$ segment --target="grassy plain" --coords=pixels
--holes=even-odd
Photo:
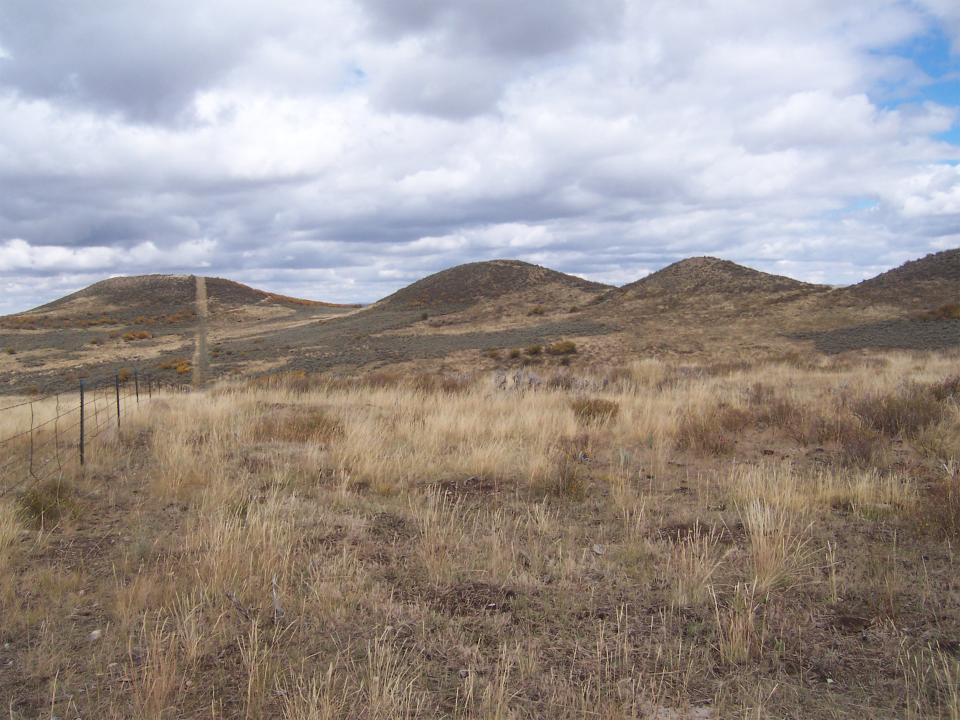
[[[960,584],[955,547],[960,535],[960,391],[956,354],[890,354],[772,364],[680,365],[649,360],[607,370],[422,375],[381,372],[350,380],[296,373],[156,399],[97,441],[86,469],[0,500],[0,695],[8,717],[429,718],[761,718],[960,717]]]

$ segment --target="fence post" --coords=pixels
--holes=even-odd
[[[80,379],[80,424],[79,447],[79,455],[81,467],[83,466],[85,461],[85,402],[84,398],[85,394],[85,387],[84,380]]]
[[[135,392],[136,398],[136,402],[139,406],[139,384],[138,369],[134,369]]]
[[[118,429],[120,426],[121,407],[120,402],[120,385],[119,376],[118,372],[115,376],[115,389],[116,399],[117,419],[117,423]]]

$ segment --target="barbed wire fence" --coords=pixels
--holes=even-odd
[[[162,381],[148,374],[125,368],[114,373],[96,378],[81,378],[74,389],[40,392],[0,407],[0,498],[36,484],[63,477],[65,471],[74,467],[83,468],[88,462],[90,450],[101,436],[114,429],[121,429],[125,419],[163,392],[190,392],[190,386]]]

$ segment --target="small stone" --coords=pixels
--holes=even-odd
[[[95,629],[89,634],[88,638],[91,642],[96,641],[100,639],[102,635],[102,629]]]
[[[469,671],[466,669],[461,669],[458,671],[458,675],[460,679],[466,679],[469,675]]]
[[[593,553],[598,556],[601,556],[605,554],[605,547],[600,544],[594,544],[592,548]]]

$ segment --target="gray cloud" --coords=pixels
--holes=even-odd
[[[623,0],[598,0],[588,3],[571,0],[519,3],[509,0],[488,0],[484,2],[449,3],[442,0],[417,0],[413,2],[394,2],[390,0],[361,0],[379,31],[389,37],[394,38],[410,35],[426,35],[451,49],[466,50],[515,59],[548,55],[570,50],[585,41],[615,30],[624,11]]]
[[[11,0],[0,5],[0,42],[10,56],[0,64],[0,82],[28,96],[51,98],[92,106],[107,112],[120,112],[139,122],[174,117],[188,105],[194,93],[215,83],[236,63],[255,36],[255,27],[229,22],[226,8],[182,2],[160,3],[130,3],[117,0],[82,0],[66,3],[43,0]]]
[[[939,31],[956,40],[957,15],[951,2],[884,0],[720,3],[628,2],[409,2],[329,0],[321,4],[279,0],[266,13],[261,4],[207,0],[142,3],[9,0],[0,6],[0,302],[0,311],[21,310],[110,273],[199,271],[236,277],[280,292],[341,301],[371,301],[424,274],[467,260],[515,256],[611,282],[627,282],[685,255],[710,253],[818,282],[849,282],[931,250],[960,245],[960,150],[937,137],[956,127],[958,105],[923,99],[925,70],[902,50]]]

